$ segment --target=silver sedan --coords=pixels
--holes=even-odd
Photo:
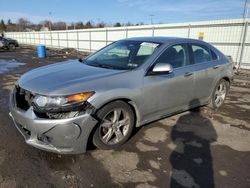
[[[217,109],[222,105],[227,95],[233,74],[232,63],[217,49],[211,45],[201,41],[191,39],[158,37],[145,37],[143,38],[132,38],[118,41],[83,59],[59,63],[35,69],[23,75],[18,81],[10,97],[10,114],[17,128],[25,138],[26,143],[43,150],[59,153],[82,153],[86,151],[87,143],[92,142],[100,149],[113,149],[125,143],[129,138],[134,128],[159,119],[200,106],[209,104],[212,108]]]

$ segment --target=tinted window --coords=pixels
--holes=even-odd
[[[194,59],[194,63],[201,63],[211,61],[212,59],[210,52],[207,48],[197,45],[191,45],[192,50]]]
[[[187,64],[187,59],[186,46],[184,45],[175,45],[166,49],[166,51],[157,59],[156,63],[166,63],[172,65],[173,68],[176,68],[184,66]]]

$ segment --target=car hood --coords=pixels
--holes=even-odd
[[[95,67],[83,64],[76,60],[72,60],[66,62],[58,63],[51,65],[35,69],[24,74],[18,81],[18,85],[22,88],[37,94],[46,95],[60,94],[62,95],[67,93],[63,93],[64,88],[71,88],[72,86],[81,84],[83,87],[85,83],[92,82],[100,79],[118,74],[122,72],[126,72],[126,70],[117,70]],[[85,88],[79,88],[79,92],[83,92]],[[55,91],[61,91],[59,93]]]

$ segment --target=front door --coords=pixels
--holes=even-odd
[[[143,98],[145,102],[143,108],[143,119],[149,120],[156,119],[162,116],[187,109],[190,105],[193,98],[194,80],[194,75],[192,66],[189,66],[189,58],[187,46],[186,44],[178,44],[167,48],[160,56],[156,61],[154,65],[158,63],[166,63],[172,65],[173,68],[173,72],[164,74],[148,75],[144,77]]]

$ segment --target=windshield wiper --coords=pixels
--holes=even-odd
[[[94,64],[94,66],[104,68],[112,69],[116,69],[116,68],[110,65],[104,64]]]
[[[125,70],[125,68],[113,66],[111,65],[98,63],[93,61],[87,62],[89,61],[83,60],[84,63],[86,63],[86,65],[98,67],[109,69],[121,70]]]

